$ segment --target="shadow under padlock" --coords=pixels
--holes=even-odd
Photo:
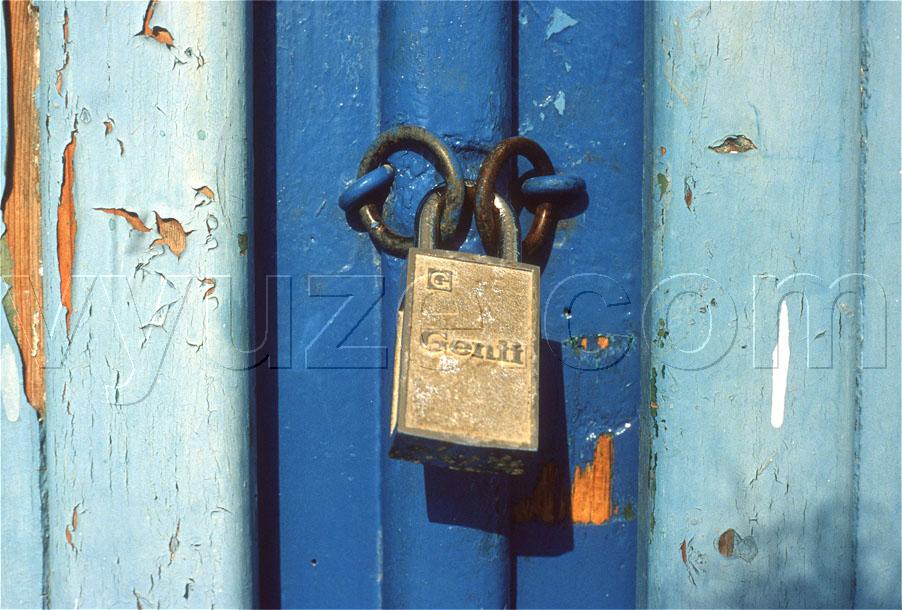
[[[426,465],[423,472],[426,497],[427,516],[430,522],[469,527],[488,532],[512,535],[511,553],[523,556],[558,556],[574,548],[570,489],[572,485],[568,446],[564,393],[562,349],[561,343],[541,340],[540,373],[539,448],[534,460],[527,463],[523,474],[515,476],[459,471]]]

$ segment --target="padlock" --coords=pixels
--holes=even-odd
[[[398,316],[391,423],[391,457],[463,470],[522,474],[527,461],[537,453],[539,433],[539,267],[519,262],[518,226],[508,203],[496,194],[495,207],[500,217],[503,259],[435,248],[443,198],[439,188],[426,195],[418,214],[418,244],[408,252],[406,292]]]

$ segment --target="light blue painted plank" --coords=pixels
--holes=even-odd
[[[0,316],[0,608],[41,608],[43,565],[40,492],[40,429],[36,413],[28,403],[24,393],[21,356],[6,316]],[[0,167],[6,167],[10,127],[7,121],[8,80],[7,75],[7,47],[4,41],[0,48],[0,114],[4,117],[3,126],[0,130]],[[0,300],[10,287],[6,280],[12,269],[0,268]],[[5,172],[0,172],[0,193],[5,191],[7,177]],[[5,13],[0,10],[0,32],[5,36]],[[7,228],[0,217],[0,235],[5,235]]]
[[[41,150],[47,359],[46,473],[48,505],[48,604],[55,606],[138,607],[248,607],[253,605],[252,499],[247,358],[247,259],[243,254],[248,215],[247,84],[247,6],[239,3],[162,3],[157,4],[149,26],[166,28],[174,39],[173,48],[142,34],[147,3],[41,3],[41,113],[47,115]],[[60,296],[61,273],[57,259],[57,206],[60,199],[64,150],[74,142],[73,194],[78,228],[75,241],[72,327],[67,336]],[[188,233],[182,257],[152,242],[159,236],[154,214],[178,220]],[[97,207],[125,208],[138,214],[151,231],[134,231],[124,219],[99,211]],[[56,70],[62,68],[62,88],[56,92]],[[63,40],[64,15],[68,14],[68,41]]]
[[[24,396],[20,354],[6,318],[0,319],[0,416],[0,522],[0,568],[2,572],[0,595],[0,608],[38,608],[42,606],[43,547],[42,542],[40,486],[40,429],[36,414]],[[2,281],[0,289],[4,295],[8,289],[7,283]]]
[[[863,119],[863,178],[862,271],[869,278],[864,286],[862,336],[865,347],[876,342],[885,348],[885,362],[862,362],[863,368],[860,378],[858,516],[855,556],[855,607],[902,608],[902,539],[895,533],[900,522],[902,483],[900,448],[900,430],[902,423],[900,404],[900,285],[899,249],[900,245],[900,204],[902,200],[900,146],[900,100],[902,65],[900,61],[900,29],[902,22],[899,3],[868,3],[862,6],[863,56],[863,83],[866,95]]]
[[[859,188],[859,6],[851,4],[718,3],[655,3],[647,23],[648,91],[645,192],[646,264],[644,436],[643,506],[640,515],[640,602],[651,606],[848,607],[853,602],[854,511],[858,282],[858,268]],[[786,305],[790,354],[783,351],[779,366],[788,368],[784,414],[780,416],[779,370],[771,369],[781,301]]]

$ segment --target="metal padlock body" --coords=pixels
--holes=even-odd
[[[539,267],[511,260],[459,252],[417,247],[408,252],[407,291],[399,316],[395,363],[390,456],[463,470],[522,473],[526,462],[538,450],[539,399]],[[516,253],[516,223],[503,199],[508,235],[513,230],[513,252]]]

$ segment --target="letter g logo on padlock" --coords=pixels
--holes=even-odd
[[[452,292],[453,288],[453,273],[448,270],[431,268],[428,270],[427,283],[427,287],[430,289]]]

